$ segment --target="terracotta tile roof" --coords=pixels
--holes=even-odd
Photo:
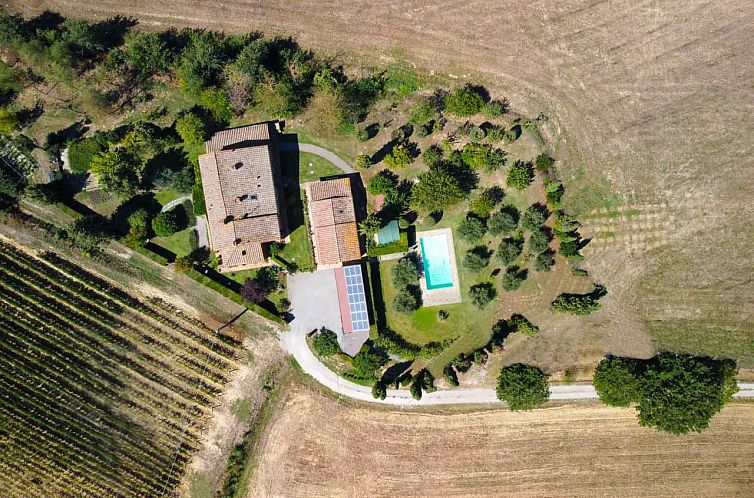
[[[334,224],[329,226],[314,228],[313,235],[316,260],[318,265],[332,265],[341,263],[338,248],[338,241]]]
[[[330,266],[360,259],[361,253],[353,200],[349,178],[306,183],[305,187],[309,208],[310,225],[312,230],[315,254],[315,258],[318,265]]]
[[[335,225],[337,235],[339,256],[341,261],[345,262],[357,260],[361,258],[361,253],[358,236],[357,226],[355,222],[351,222],[349,223],[339,224]]]
[[[221,250],[219,256],[222,261],[224,266],[231,268],[245,266],[256,267],[266,265],[266,260],[261,243],[249,243],[230,247]]]
[[[237,148],[246,146],[251,144],[245,142],[267,142],[275,138],[274,126],[274,122],[265,122],[246,126],[224,130],[213,135],[209,141],[205,142],[205,149],[208,153],[225,149],[229,147]]]
[[[270,135],[271,124],[265,123],[220,132],[205,144],[209,152],[198,157],[206,205],[211,248],[222,258],[221,269],[225,271],[240,261],[248,261],[251,257],[240,254],[245,251],[258,259],[261,254],[261,243],[283,240],[287,227],[287,220],[283,203],[282,184],[274,135]],[[247,244],[253,244],[253,248],[235,250]]]
[[[352,198],[350,197],[340,197],[315,201],[311,202],[311,224],[316,227],[351,222],[355,221],[355,213]]]
[[[315,201],[337,197],[351,197],[352,195],[350,180],[348,177],[336,179],[309,183],[310,189],[310,200]]]

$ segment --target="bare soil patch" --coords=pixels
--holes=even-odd
[[[639,427],[633,410],[587,405],[572,405],[521,413],[496,410],[465,413],[431,414],[401,411],[383,411],[343,405],[304,388],[293,389],[269,428],[248,496],[491,496],[510,495],[541,496],[746,496],[754,484],[754,404],[731,404],[722,411],[704,433],[678,437]]]

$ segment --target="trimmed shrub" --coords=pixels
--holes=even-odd
[[[452,364],[449,364],[444,367],[443,372],[443,376],[446,381],[449,385],[454,387],[459,386],[459,382],[458,377],[454,369]]]
[[[434,167],[442,161],[443,157],[443,152],[441,148],[435,144],[433,144],[423,151],[421,155],[421,159],[426,165],[430,167]]]
[[[498,203],[502,200],[503,194],[494,188],[489,188],[484,190],[475,198],[470,203],[470,211],[481,218],[488,218]]]
[[[505,291],[512,291],[517,290],[526,279],[528,275],[527,270],[514,266],[507,269],[502,278],[501,285]]]
[[[477,247],[467,252],[463,260],[463,266],[471,271],[477,272],[488,266],[490,257],[486,247]]]
[[[404,289],[409,286],[417,285],[419,278],[419,270],[415,260],[410,257],[403,257],[394,266],[391,271],[392,278],[394,286],[399,289]]]
[[[527,319],[523,315],[515,314],[509,320],[509,324],[516,332],[520,332],[524,335],[531,337],[539,335],[540,331],[539,327],[533,324]]]
[[[70,167],[73,172],[81,174],[85,173],[89,171],[91,162],[94,157],[107,149],[107,141],[102,135],[95,135],[95,136],[71,143],[68,148],[68,162]]]
[[[416,311],[421,305],[421,301],[415,289],[403,288],[396,295],[393,302],[393,308],[400,313],[410,314]]]
[[[373,195],[386,194],[397,190],[398,181],[396,175],[391,171],[387,169],[382,170],[368,180],[367,187],[369,193]]]
[[[187,113],[177,119],[175,125],[176,131],[185,143],[191,145],[199,145],[203,144],[207,135],[207,132],[205,124],[201,117],[193,113]]]
[[[503,149],[494,148],[489,144],[485,144],[473,142],[464,146],[461,152],[461,157],[464,163],[472,168],[485,171],[491,173],[505,166],[507,153]]]
[[[503,99],[501,100],[492,100],[484,104],[481,109],[481,113],[485,116],[489,118],[496,118],[500,117],[507,112],[508,108],[507,99]]]
[[[129,215],[127,220],[130,227],[135,227],[143,229],[147,229],[150,219],[149,214],[146,209],[141,208],[136,210]]]
[[[518,211],[511,206],[502,209],[493,215],[488,222],[488,229],[492,235],[496,235],[509,234],[518,228]]]
[[[545,173],[547,174],[552,173],[555,160],[548,155],[542,152],[535,160],[535,167],[538,172]]]
[[[541,229],[532,232],[528,240],[528,251],[532,254],[538,254],[543,252],[549,249],[550,238],[549,233],[545,230]]]
[[[506,238],[501,241],[498,247],[496,254],[496,259],[505,265],[509,265],[515,261],[520,256],[523,251],[523,239]]]
[[[521,219],[520,224],[523,229],[533,232],[540,229],[545,225],[546,221],[549,216],[548,208],[538,203],[530,206],[524,213]]]
[[[456,89],[447,95],[443,101],[445,110],[455,116],[463,117],[475,115],[480,111],[485,103],[484,98],[476,88],[470,85],[467,85],[462,88]]]
[[[534,177],[533,169],[531,163],[520,161],[515,162],[513,166],[509,170],[507,177],[507,185],[518,190],[523,190],[530,186]]]
[[[323,327],[313,338],[312,346],[315,353],[320,356],[326,357],[342,352],[338,342],[336,333]]]
[[[387,391],[387,386],[381,381],[376,381],[372,388],[372,396],[376,399],[382,400],[386,399]]]
[[[548,249],[539,254],[536,258],[534,264],[534,269],[539,272],[544,272],[549,271],[551,267],[555,264],[555,254],[553,250]]]
[[[370,155],[366,154],[362,154],[357,157],[356,163],[356,167],[360,169],[366,169],[370,168],[372,164],[372,160]]]
[[[608,293],[603,285],[597,285],[592,293],[584,294],[574,294],[564,293],[559,295],[551,304],[551,310],[554,312],[561,312],[579,316],[588,315],[600,309],[601,305],[598,300]]]
[[[413,158],[405,145],[397,145],[384,159],[385,164],[392,168],[399,169],[405,167],[413,162]]]
[[[412,397],[416,400],[421,400],[423,394],[422,390],[422,386],[421,379],[415,377],[410,386],[410,393]]]

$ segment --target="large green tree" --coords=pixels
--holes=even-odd
[[[640,378],[642,373],[638,368],[638,362],[628,359],[616,357],[603,359],[596,368],[593,380],[594,387],[603,403],[612,406],[627,406],[638,400],[640,392]]]
[[[138,170],[141,166],[140,161],[128,150],[124,147],[117,147],[112,150],[103,152],[96,155],[92,158],[90,165],[90,169],[97,177],[101,186],[105,191],[110,192],[125,198],[129,198],[134,195],[139,184]]]
[[[664,431],[676,434],[682,434],[692,431],[700,432],[708,427],[710,419],[719,411],[732,394],[726,382],[728,376],[732,377],[733,367],[728,363],[713,360],[709,358],[669,353],[661,353],[648,366],[641,381],[641,394],[637,408],[640,425],[656,427]]]
[[[503,368],[499,376],[496,391],[498,399],[506,403],[511,410],[529,410],[544,405],[549,398],[549,385],[547,375],[540,369],[534,366],[518,363]]]
[[[168,69],[171,63],[171,53],[166,43],[159,33],[150,33],[134,32],[128,36],[124,45],[122,48],[123,60],[131,71],[143,77],[164,72]]]
[[[462,201],[466,195],[458,179],[443,169],[437,168],[433,168],[427,172],[423,173],[418,176],[418,182],[412,189],[411,203],[414,208],[423,212],[430,212],[441,211]]]

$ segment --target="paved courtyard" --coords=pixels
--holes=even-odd
[[[291,333],[305,335],[314,330],[324,326],[336,333],[342,350],[350,356],[354,356],[359,350],[368,337],[368,331],[364,333],[356,332],[344,333],[341,320],[341,314],[334,270],[329,269],[308,273],[297,273],[288,277],[288,290],[291,303],[291,312],[295,319],[290,323]]]

